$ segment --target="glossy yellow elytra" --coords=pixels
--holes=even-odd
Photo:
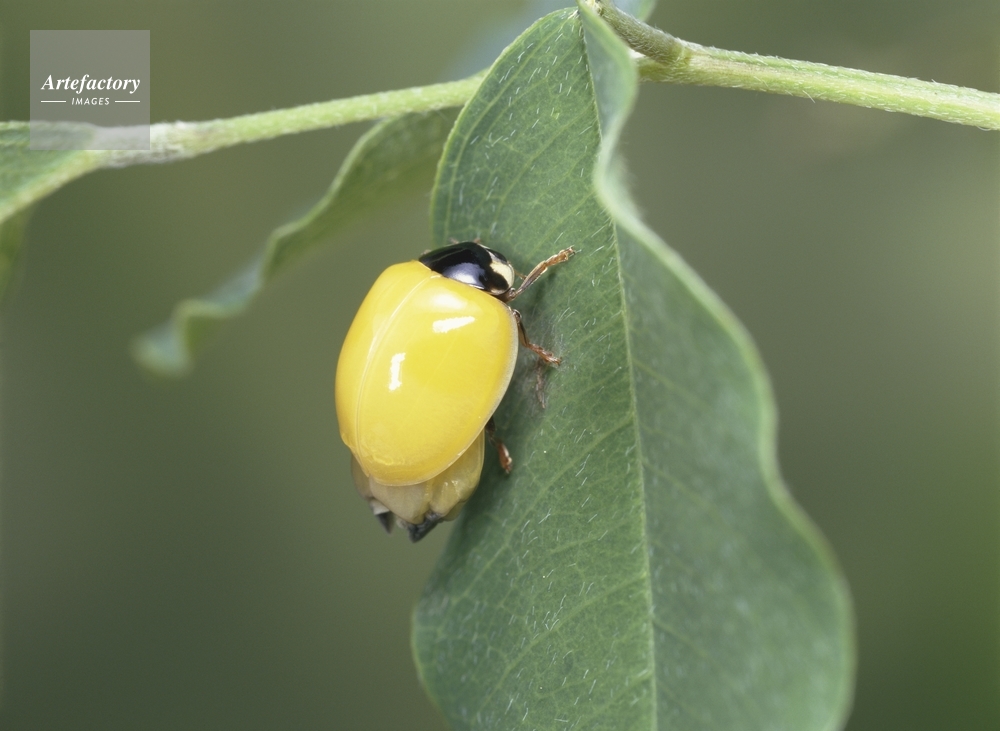
[[[381,274],[364,300],[346,336],[337,365],[335,396],[341,437],[352,453],[352,472],[357,489],[388,531],[394,517],[416,542],[441,521],[453,519],[478,485],[487,437],[495,444],[504,470],[510,471],[511,459],[504,445],[492,435],[492,416],[511,381],[519,341],[551,365],[560,359],[528,341],[518,312],[507,305],[552,265],[566,261],[574,252],[569,247],[537,265],[515,289],[515,271],[505,257],[474,240],[431,251],[414,261],[393,265]]]

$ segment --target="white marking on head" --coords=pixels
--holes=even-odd
[[[493,272],[503,278],[509,288],[513,286],[515,274],[512,266],[508,263],[493,259],[490,264],[490,267]]]

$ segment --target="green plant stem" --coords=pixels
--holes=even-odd
[[[684,41],[640,22],[604,0],[579,0],[588,3],[637,54],[636,63],[641,78],[647,80],[748,89],[818,99],[911,114],[987,129],[1000,129],[1000,95],[967,88],[814,63],[716,49]],[[479,87],[486,71],[458,81],[366,95],[229,118],[198,122],[161,123],[150,126],[150,150],[82,152],[61,178],[47,181],[56,187],[94,168],[177,161],[239,144],[266,140],[286,135],[412,112],[432,111],[465,104]]]
[[[601,16],[632,49],[642,55],[636,62],[642,79],[687,84],[741,88],[836,102],[909,114],[993,130],[1000,129],[1000,95],[951,85],[814,63],[716,49],[684,41],[645,24],[603,0],[587,0]]]
[[[119,167],[136,164],[166,162],[188,158],[239,144],[266,140],[285,135],[333,127],[353,122],[384,118],[404,113],[429,111],[464,105],[478,88],[485,72],[458,81],[378,93],[223,119],[192,123],[182,122],[154,124],[150,130],[150,150],[101,152],[101,167]]]

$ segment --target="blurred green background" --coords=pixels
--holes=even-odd
[[[176,165],[101,172],[75,182],[41,204],[30,225],[23,277],[2,321],[2,490],[0,494],[0,571],[2,575],[2,729],[443,729],[417,682],[409,653],[409,613],[448,532],[441,528],[417,546],[384,535],[354,492],[332,409],[332,377],[340,341],[367,286],[384,266],[429,248],[426,194],[354,231],[283,279],[243,318],[224,329],[191,378],[172,385],[144,379],[126,354],[130,337],[165,318],[176,299],[210,289],[255,253],[273,227],[304,211],[323,191],[361,129],[360,125],[228,150]],[[748,326],[770,369],[779,406],[781,463],[791,489],[834,544],[855,595],[859,635],[859,679],[850,731],[999,728],[1000,724],[1000,414],[998,321],[1000,208],[998,134],[867,110],[731,90],[645,86],[625,143],[635,194],[653,227],[687,258]],[[75,2],[7,0],[0,7],[0,117],[26,120],[29,29],[150,29],[153,121],[208,119],[442,80],[489,61],[488,29],[530,23],[527,3],[469,0],[406,2]],[[710,45],[904,74],[997,91],[1000,11],[994,0],[700,2],[662,2],[653,21],[684,38]]]

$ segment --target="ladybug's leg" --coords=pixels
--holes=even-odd
[[[536,381],[536,396],[542,408],[546,408],[546,402],[544,391],[543,372],[546,366],[554,366],[561,363],[561,358],[539,346],[529,341],[523,325],[520,313],[511,307],[517,324],[520,343],[539,357],[535,367]]]
[[[510,302],[522,293],[542,275],[548,268],[566,261],[575,254],[575,250],[570,246],[536,265],[522,281],[520,285],[516,289],[511,290],[501,297],[502,301],[506,302]]]
[[[517,324],[519,339],[521,344],[536,354],[541,362],[548,365],[557,365],[561,362],[561,358],[533,343],[529,340],[522,322],[522,318],[519,312],[512,308],[513,313]]]
[[[486,434],[491,443],[497,451],[499,463],[505,473],[510,474],[513,466],[513,461],[510,452],[506,446],[496,435],[496,425],[492,416],[488,421],[485,427]]]

